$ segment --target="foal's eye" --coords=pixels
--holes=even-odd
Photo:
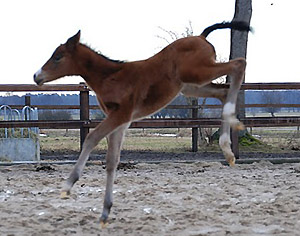
[[[53,56],[55,57],[53,58],[55,62],[59,62],[63,56],[61,53],[59,53]]]

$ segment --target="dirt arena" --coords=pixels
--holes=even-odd
[[[300,223],[300,164],[288,164],[274,165],[267,161],[263,161],[253,164],[241,164],[232,169],[217,162],[195,162],[190,164],[178,163],[146,164],[126,165],[118,170],[114,193],[114,202],[108,227],[100,230],[98,219],[101,212],[105,182],[105,170],[101,164],[88,165],[85,169],[84,174],[80,181],[75,185],[70,200],[60,200],[59,193],[61,184],[74,165],[48,165],[44,166],[28,165],[0,166],[0,235],[18,236],[23,235],[107,235],[111,236],[130,235],[180,235],[184,236],[221,235],[299,235]]]

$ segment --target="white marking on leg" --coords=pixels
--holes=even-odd
[[[230,152],[231,152],[231,150],[230,146],[231,142],[229,134],[225,133],[224,133],[220,136],[219,140],[219,144],[222,150],[227,153]]]
[[[219,144],[228,163],[232,166],[233,166],[235,162],[235,158],[233,153],[231,149],[231,142],[230,137],[228,133],[224,133],[220,136],[219,140]]]
[[[235,114],[236,104],[231,102],[229,102],[225,104],[223,110],[223,117],[224,121],[229,123],[232,128],[236,128],[240,123],[238,119],[236,118]]]
[[[223,115],[226,116],[230,116],[234,114],[235,112],[235,107],[236,107],[235,103],[234,103],[229,102],[225,104],[223,110]]]

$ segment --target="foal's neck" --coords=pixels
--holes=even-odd
[[[104,79],[113,74],[121,70],[122,68],[123,62],[111,60],[108,58],[102,55],[97,53],[85,45],[81,44],[80,45],[79,56],[78,60],[79,64],[79,75],[83,77],[86,81],[87,82],[91,82],[94,80]]]

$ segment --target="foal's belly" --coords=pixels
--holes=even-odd
[[[135,120],[140,119],[153,114],[167,106],[170,102],[172,102],[174,98],[178,95],[181,90],[181,86],[179,86],[174,89],[167,89],[164,91],[158,92],[160,91],[155,90],[155,92],[149,94],[144,100],[139,102],[138,104],[139,104],[133,112],[133,119]]]

